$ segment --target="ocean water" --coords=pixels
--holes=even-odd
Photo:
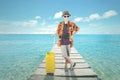
[[[81,35],[79,36],[75,36],[74,38],[75,42],[75,46],[79,52],[90,65],[93,69],[98,75],[102,80],[120,80],[120,75],[119,77],[120,73],[120,35]]]
[[[57,41],[57,36],[56,39],[53,39],[51,35],[31,35],[33,34],[26,35],[28,34],[17,35],[13,34],[15,35],[0,35],[0,80],[27,80],[30,76],[35,70],[44,58],[46,53],[46,52],[50,51],[53,46],[55,41]],[[120,71],[120,35],[77,35],[73,37],[74,39],[74,45],[75,47],[84,58],[90,65],[93,69],[98,75],[102,80],[120,80],[120,75],[119,77]]]
[[[51,50],[51,49],[53,45],[53,40],[52,40],[53,38],[49,35],[0,35],[0,80],[27,80],[30,76],[35,70],[44,58],[47,51]]]

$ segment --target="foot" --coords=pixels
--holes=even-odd
[[[74,63],[70,68],[71,72],[73,69],[76,65],[76,63]]]

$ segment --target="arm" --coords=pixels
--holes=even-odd
[[[59,24],[56,31],[53,35],[53,37],[54,37],[59,34],[60,28],[60,24]]]
[[[72,35],[73,33],[73,35],[77,33],[80,29],[79,27],[74,24],[73,31]]]

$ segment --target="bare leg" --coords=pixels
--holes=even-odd
[[[68,68],[67,64],[69,63],[67,59],[65,57],[65,72],[68,72]]]
[[[72,66],[74,64],[70,58],[71,57],[65,57],[65,61],[66,60],[68,64],[69,62]],[[66,63],[65,62],[65,64],[66,64]]]
[[[68,61],[65,59],[65,67],[67,68]]]

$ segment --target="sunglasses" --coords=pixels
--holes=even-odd
[[[68,16],[64,16],[64,18],[70,17]]]

